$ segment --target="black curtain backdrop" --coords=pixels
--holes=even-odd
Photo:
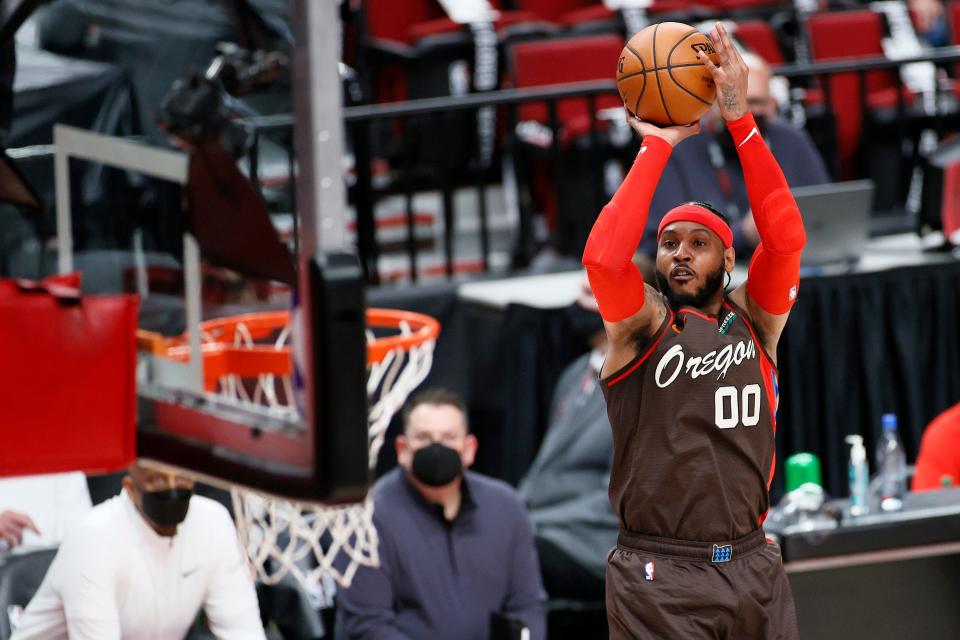
[[[960,400],[960,264],[953,262],[858,275],[805,278],[778,351],[781,399],[778,413],[777,456],[778,467],[772,490],[777,500],[783,487],[783,461],[794,452],[808,451],[820,457],[825,489],[833,496],[846,496],[847,433],[863,434],[872,466],[881,413],[896,412],[909,463],[915,459],[923,429],[937,414]],[[371,303],[435,314],[444,325],[431,374],[424,386],[443,385],[463,395],[470,409],[471,426],[481,443],[476,470],[516,484],[529,467],[546,429],[552,390],[563,368],[587,348],[576,340],[566,310],[513,305],[499,310],[458,299],[453,285],[419,293],[372,294]],[[381,472],[395,464],[391,443],[379,459]]]
[[[782,485],[782,463],[789,454],[807,450],[821,457],[825,488],[835,496],[847,494],[846,466],[849,448],[842,438],[855,432],[864,436],[870,460],[881,429],[880,416],[887,412],[897,413],[901,437],[910,463],[915,460],[923,430],[934,417],[960,399],[960,263],[948,263],[851,276],[805,278],[779,348],[781,402],[779,410],[777,486]]]
[[[566,309],[543,310],[521,305],[509,305],[504,312],[498,347],[496,370],[488,377],[490,390],[496,393],[496,405],[502,409],[502,435],[497,443],[499,471],[498,476],[514,485],[518,484],[533,461],[549,424],[549,411],[555,386],[566,366],[589,348],[581,338],[576,338]]]

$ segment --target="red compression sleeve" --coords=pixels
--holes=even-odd
[[[616,322],[631,316],[642,308],[644,301],[644,284],[641,274],[632,261],[646,225],[650,204],[661,174],[672,151],[672,146],[660,137],[646,136],[643,140],[639,153],[622,184],[598,217],[587,240],[582,262],[586,268],[592,291],[597,301],[601,316],[608,322]]]
[[[767,313],[778,315],[789,311],[797,295],[801,253],[806,241],[801,215],[779,165],[761,137],[752,114],[748,113],[737,120],[728,122],[727,126],[737,148],[743,170],[752,212],[761,241],[751,259],[747,283],[747,293]]]

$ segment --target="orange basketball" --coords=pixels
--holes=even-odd
[[[697,51],[705,51],[714,64],[719,64],[719,57],[707,36],[691,26],[675,22],[664,22],[646,27],[633,36],[622,51],[617,68],[617,84],[620,95],[628,109],[640,119],[659,125],[684,125],[698,120],[712,105],[716,96],[716,88],[709,71],[698,58]]]

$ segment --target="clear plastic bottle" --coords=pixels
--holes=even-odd
[[[882,419],[882,434],[877,447],[877,468],[879,476],[879,490],[880,510],[885,511],[896,511],[902,509],[906,480],[906,463],[904,451],[898,436],[897,416],[893,414],[883,414]]]

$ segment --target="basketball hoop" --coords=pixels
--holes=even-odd
[[[316,586],[327,574],[347,588],[359,566],[379,567],[377,532],[372,523],[373,504],[369,496],[362,503],[335,505],[296,502],[234,486],[231,490],[238,531],[245,551],[261,582],[273,585],[289,574],[302,584]],[[207,321],[201,324],[205,392],[239,405],[254,405],[280,415],[297,416],[293,378],[295,357],[289,341],[296,328],[288,311],[250,313]],[[441,325],[432,317],[412,312],[386,309],[366,310],[369,463],[373,469],[392,417],[403,405],[410,393],[424,380],[431,367],[434,347]],[[138,335],[141,350],[178,361],[188,360],[191,353],[185,337],[165,338],[142,331]]]

